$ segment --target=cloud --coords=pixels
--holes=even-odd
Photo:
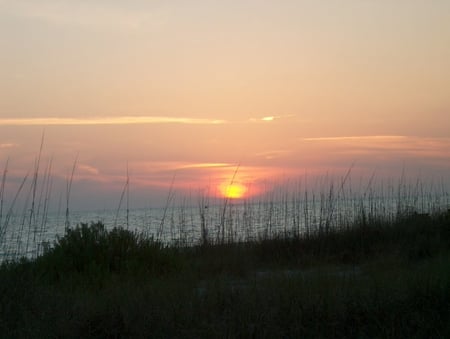
[[[79,172],[90,174],[97,175],[101,172],[98,169],[92,166],[85,164],[80,164],[78,165],[77,166],[77,171],[81,171]]]
[[[255,154],[256,157],[261,157],[267,160],[277,159],[278,158],[288,155],[292,153],[292,150],[271,150],[267,151],[258,153]]]
[[[11,143],[0,143],[0,149],[3,149],[12,148],[17,146],[17,144]]]
[[[320,137],[304,138],[301,140],[308,141],[356,141],[360,140],[367,141],[385,141],[400,140],[408,138],[406,136],[396,135],[377,135],[375,136],[353,136],[331,137]]]
[[[289,115],[274,115],[266,116],[258,118],[251,118],[247,121],[252,122],[271,122],[276,120],[295,117],[295,115],[291,114]]]
[[[84,118],[54,118],[50,117],[46,118],[12,118],[0,119],[0,126],[42,126],[57,125],[61,126],[66,125],[119,125],[142,124],[223,124],[227,122],[225,120],[213,119],[207,119],[183,117],[170,117],[148,116],[123,116],[121,117],[106,117]]]
[[[192,164],[181,165],[179,168],[180,169],[190,169],[201,168],[199,169],[205,168],[209,168],[226,167],[235,166],[235,165],[227,163],[194,163]]]
[[[308,147],[313,147],[314,144],[317,147],[316,152],[323,155],[327,150],[332,156],[363,157],[368,157],[373,160],[376,159],[403,158],[420,159],[429,161],[431,159],[449,159],[450,155],[450,138],[423,137],[411,136],[388,135],[384,136],[354,136],[303,138],[306,144],[310,143]]]

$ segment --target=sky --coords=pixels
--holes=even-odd
[[[29,174],[28,185],[39,159],[39,178],[44,178],[47,168],[52,178],[52,199],[56,205],[66,194],[67,181],[72,177],[71,204],[72,209],[112,208],[117,205],[128,178],[132,207],[163,206],[170,191],[182,196],[256,197],[265,193],[271,183],[327,176],[343,177],[350,169],[353,177],[395,178],[407,173],[425,180],[448,180],[450,171],[450,2],[446,0],[406,0],[240,1],[46,0],[0,0],[0,169],[7,172],[7,203],[11,203],[21,181]]]

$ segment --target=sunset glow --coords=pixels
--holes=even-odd
[[[50,202],[55,208],[66,193],[68,179],[74,169],[71,203],[73,209],[116,208],[126,182],[133,207],[164,206],[172,193],[176,204],[188,197],[194,202],[200,196],[236,199],[258,198],[270,191],[271,183],[300,182],[313,186],[324,177],[342,178],[351,166],[355,183],[375,174],[381,181],[406,174],[433,181],[448,181],[450,170],[450,1],[344,1],[253,1],[116,1],[0,0],[0,173],[6,173],[5,200],[8,204],[27,173],[33,173],[39,160],[39,175],[51,170],[53,195]]]
[[[234,199],[244,198],[247,191],[247,187],[239,183],[227,184],[223,183],[219,188],[222,195],[227,198]]]

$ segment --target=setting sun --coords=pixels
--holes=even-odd
[[[247,191],[247,187],[241,184],[237,183],[232,183],[234,184],[222,184],[220,187],[220,191],[223,196],[227,198],[236,199],[244,197],[244,196]]]

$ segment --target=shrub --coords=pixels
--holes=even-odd
[[[53,246],[46,249],[45,253],[37,259],[38,266],[47,274],[53,274],[57,279],[61,274],[70,273],[94,274],[117,273],[150,273],[158,276],[172,272],[180,266],[180,258],[175,249],[166,247],[161,243],[143,235],[120,228],[114,228],[109,232],[100,221],[89,225],[85,223],[78,225],[73,229],[68,229],[66,235],[55,241]]]

